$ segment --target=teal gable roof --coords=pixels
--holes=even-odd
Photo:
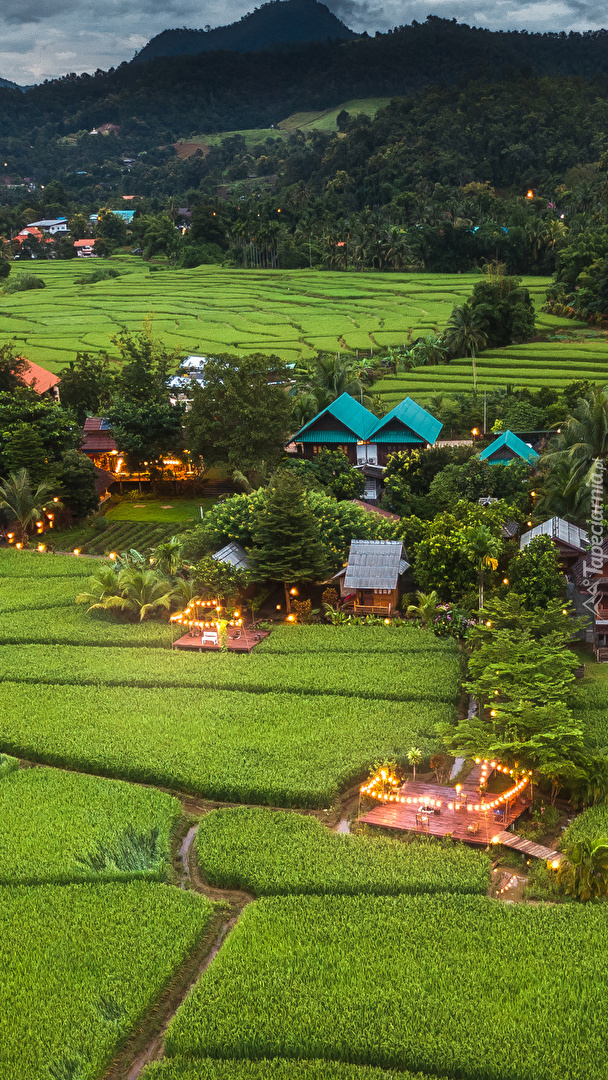
[[[516,435],[510,431],[506,431],[497,437],[479,456],[479,460],[484,460],[490,463],[504,463],[512,459],[504,450],[510,451],[528,464],[534,464],[539,458],[539,454]]]
[[[316,438],[312,440],[313,427],[323,416],[332,417],[350,430],[355,437],[353,441],[368,440],[371,429],[377,424],[377,418],[349,394],[344,393],[314,418],[292,437],[292,441],[311,441],[321,443],[325,435],[324,430],[316,429]],[[339,441],[343,442],[352,441],[345,438],[345,433],[341,433],[340,441],[335,438],[335,432],[328,432],[327,441]]]
[[[407,397],[380,420],[376,422],[375,427],[367,437],[370,442],[378,442],[385,441],[394,442],[417,442],[434,444],[443,425],[437,419],[411,399]]]

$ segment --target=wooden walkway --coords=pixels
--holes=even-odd
[[[538,844],[533,843],[505,830],[496,835],[496,842],[525,854],[545,861],[559,864],[564,857],[563,854]]]

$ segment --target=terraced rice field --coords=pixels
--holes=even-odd
[[[124,256],[110,260],[122,276],[88,285],[76,285],[74,279],[83,273],[82,261],[36,264],[36,273],[46,281],[47,288],[0,297],[0,341],[15,336],[18,346],[30,360],[58,373],[80,351],[98,352],[105,349],[116,355],[110,339],[123,326],[137,332],[148,313],[154,316],[154,332],[168,345],[184,353],[277,354],[289,362],[315,355],[319,350],[376,352],[390,345],[397,346],[445,326],[454,305],[462,302],[470,293],[479,275],[325,273],[317,271],[245,271],[203,266],[192,270],[159,269],[153,273],[138,257]],[[418,371],[397,383],[386,381],[379,387],[389,401],[403,395],[399,387],[423,397],[450,386],[467,389],[471,383],[469,362],[460,361],[451,366]],[[513,354],[521,372],[520,382],[527,380],[526,364],[535,363],[541,347],[528,345],[529,358],[508,350],[480,362],[480,386],[486,377],[485,363],[496,360],[493,376],[503,385],[507,377],[500,372]],[[571,349],[566,343],[548,346],[554,358],[547,361],[547,378],[563,367],[565,380],[572,378]],[[540,310],[549,282],[548,278],[526,279]],[[541,328],[572,327],[571,323],[540,313]],[[13,267],[14,276],[24,271]]]
[[[574,380],[585,379],[597,383],[606,382],[608,375],[608,341],[604,334],[596,338],[572,342],[542,342],[523,344],[485,352],[476,360],[478,390],[490,390],[510,384],[517,388],[525,386],[535,390],[546,386],[558,390]],[[473,390],[473,380],[471,359],[455,359],[448,365],[418,368],[408,373],[388,376],[374,386],[374,390],[390,408],[408,395],[422,401],[434,395]]]

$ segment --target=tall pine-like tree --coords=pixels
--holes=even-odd
[[[283,471],[278,473],[268,490],[267,497],[257,513],[252,533],[253,545],[250,554],[250,566],[257,580],[262,581],[269,580],[284,583],[287,612],[290,608],[289,587],[304,582],[310,582],[322,579],[328,570],[328,560],[319,536],[318,522],[309,504],[304,485],[299,477],[290,471]]]

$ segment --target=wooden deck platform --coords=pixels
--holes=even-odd
[[[228,632],[226,645],[229,652],[250,653],[265,638],[269,636],[270,631],[254,631],[248,630],[246,635],[242,633],[239,637],[233,632]],[[173,648],[203,652],[221,651],[222,645],[208,642],[203,643],[201,635],[194,636],[189,632],[173,643]]]
[[[474,810],[475,806],[481,805],[482,799],[475,784],[476,777],[474,769],[461,789],[467,796],[468,806],[450,810],[448,804],[456,804],[458,800],[456,789],[452,787],[414,782],[407,782],[400,790],[400,796],[415,799],[412,803],[382,802],[360,817],[361,822],[368,825],[420,833],[438,837],[449,837],[475,845],[486,846],[491,843],[494,837],[505,832],[508,826],[524,813],[532,803],[525,795],[526,789],[507,806],[498,810]],[[418,797],[427,797],[442,802],[438,813],[428,813],[428,826],[422,826],[416,822],[416,815],[419,811]],[[491,801],[492,796],[486,795],[485,802]]]

